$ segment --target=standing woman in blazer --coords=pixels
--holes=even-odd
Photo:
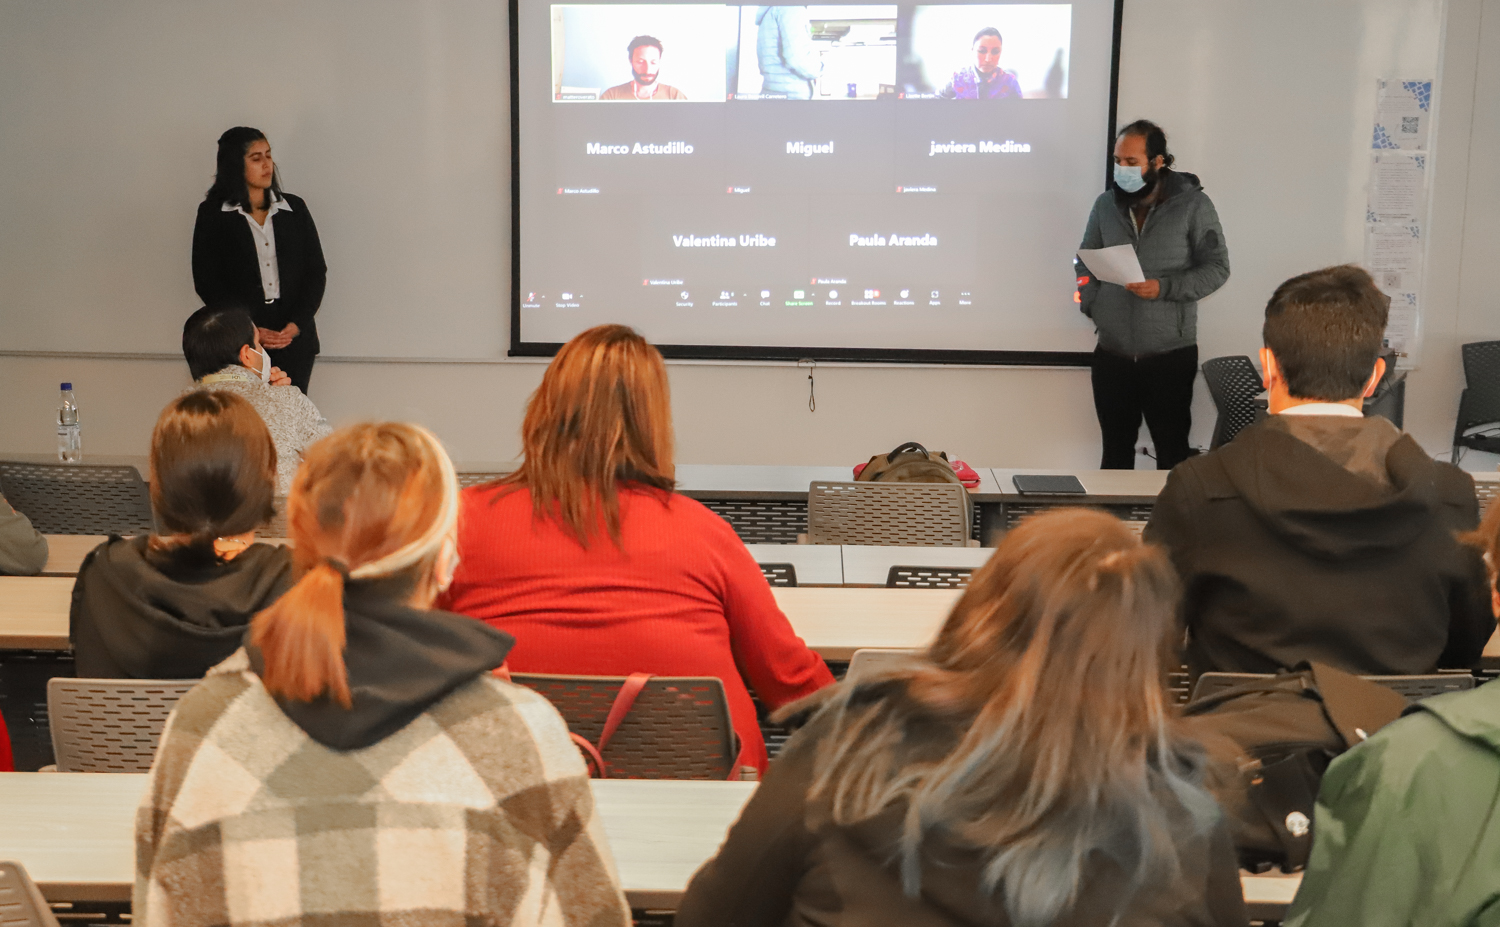
[[[192,269],[196,292],[207,306],[236,306],[250,311],[274,366],[280,367],[305,394],[320,346],[314,320],[326,288],[326,265],[316,227],[303,199],[283,192],[266,136],[256,128],[234,127],[219,137],[215,180],[197,214],[192,245]]]

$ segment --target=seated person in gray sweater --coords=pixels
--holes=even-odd
[[[183,330],[183,351],[197,388],[234,393],[249,401],[269,429],[277,452],[276,495],[286,496],[305,449],[332,431],[327,421],[307,396],[294,386],[284,373],[271,365],[269,356],[260,345],[257,329],[248,312],[238,308],[203,308],[188,318]]]
[[[36,530],[25,515],[13,509],[1,494],[0,496],[0,574],[19,575],[33,575],[43,570],[48,558],[48,547],[46,539]]]

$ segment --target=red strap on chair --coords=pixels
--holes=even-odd
[[[652,674],[644,673],[632,673],[625,680],[612,703],[597,745],[598,752],[601,756],[609,741],[633,706],[636,699],[647,683],[652,678]]]
[[[593,767],[589,778],[607,778],[604,761],[596,747],[580,735],[570,732],[569,736],[574,743],[584,752],[586,765],[591,763]]]

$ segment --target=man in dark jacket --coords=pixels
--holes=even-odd
[[[1198,301],[1219,289],[1230,275],[1227,247],[1216,210],[1195,175],[1169,170],[1173,162],[1161,127],[1142,119],[1121,129],[1115,148],[1114,183],[1094,201],[1080,249],[1095,249],[1132,244],[1146,280],[1125,286],[1103,283],[1079,262],[1079,307],[1095,324],[1099,341],[1092,361],[1092,387],[1103,440],[1102,469],[1134,469],[1135,443],[1143,417],[1151,433],[1159,469],[1168,470],[1189,456],[1190,407],[1197,370],[1196,317]]]
[[[1453,466],[1436,461],[1383,417],[1362,417],[1361,405],[1385,371],[1378,356],[1389,304],[1363,269],[1347,264],[1295,277],[1279,286],[1266,308],[1261,355],[1272,416],[1242,431],[1231,444],[1184,463],[1171,473],[1146,529],[1146,539],[1167,546],[1183,580],[1188,662],[1195,676],[1208,670],[1271,673],[1309,659],[1361,674],[1421,674],[1441,666],[1466,667],[1477,661],[1494,627],[1482,559],[1455,536],[1478,525],[1478,509],[1472,478]]]

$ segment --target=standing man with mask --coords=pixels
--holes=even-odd
[[[1103,440],[1102,469],[1134,469],[1136,440],[1143,417],[1155,444],[1158,469],[1168,470],[1188,457],[1192,394],[1198,366],[1196,335],[1197,302],[1220,288],[1230,276],[1228,253],[1217,212],[1194,174],[1173,171],[1164,131],[1151,121],[1138,120],[1120,130],[1114,150],[1113,184],[1095,200],[1080,249],[1096,249],[1125,244],[1134,246],[1146,281],[1123,286],[1099,282],[1080,261],[1078,267],[1080,309],[1095,323],[1098,341],[1092,360],[1092,388]]]

